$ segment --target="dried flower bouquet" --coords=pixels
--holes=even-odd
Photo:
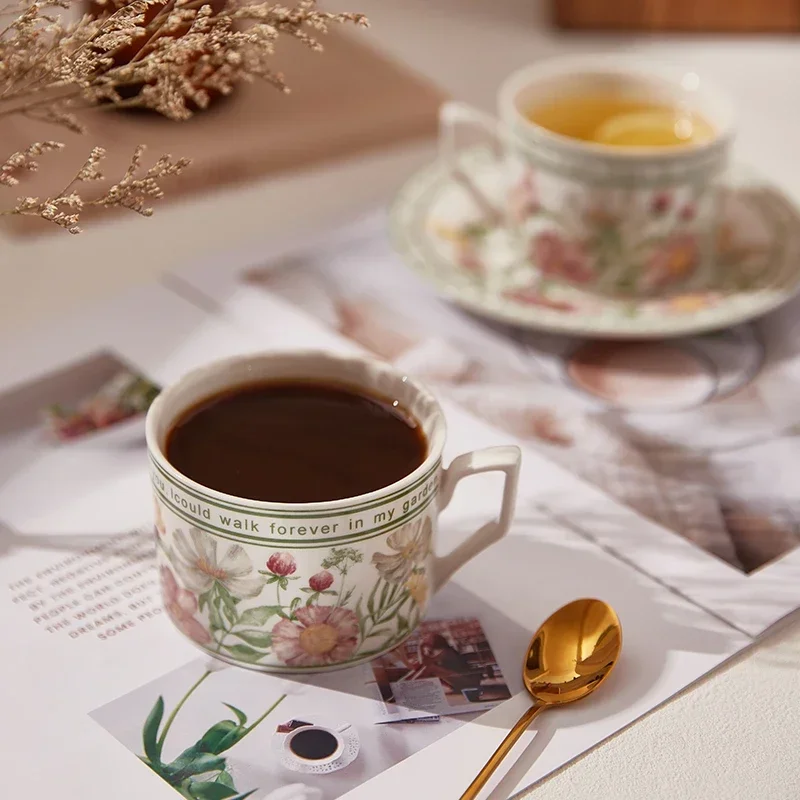
[[[82,134],[87,109],[101,114],[110,109],[138,107],[149,109],[180,122],[207,106],[213,95],[228,95],[239,81],[265,80],[284,92],[288,91],[282,75],[270,68],[277,40],[282,36],[295,37],[315,51],[323,48],[313,33],[326,33],[330,24],[348,23],[367,25],[362,14],[320,12],[315,0],[302,0],[290,8],[268,2],[251,3],[241,0],[167,0],[94,0],[90,13],[64,20],[78,0],[24,0],[18,5],[0,8],[0,117],[14,116],[38,120]],[[53,223],[72,233],[80,233],[79,216],[87,206],[124,207],[148,217],[153,213],[149,204],[162,196],[161,179],[180,174],[190,161],[165,155],[147,168],[142,163],[143,145],[136,148],[126,173],[98,197],[88,200],[80,196],[81,183],[104,179],[100,166],[105,150],[95,146],[86,161],[68,185],[48,197],[21,197],[9,208],[0,207],[0,215],[35,216]],[[15,187],[26,172],[38,170],[40,157],[64,146],[58,141],[41,141],[0,160],[0,187]]]

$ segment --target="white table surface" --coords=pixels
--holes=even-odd
[[[13,336],[53,315],[145,281],[200,254],[279,236],[299,234],[341,221],[386,202],[405,177],[434,156],[434,146],[427,144],[338,164],[322,170],[270,180],[161,207],[150,221],[131,216],[92,223],[80,238],[56,231],[33,240],[15,241],[0,237],[0,332],[4,358],[13,357]],[[605,37],[548,33],[538,0],[352,0],[337,0],[327,5],[367,12],[374,27],[364,36],[435,80],[454,96],[490,110],[497,85],[508,72],[533,60],[566,52],[631,51],[689,64],[726,87],[738,104],[740,117],[739,158],[778,182],[784,190],[800,202],[800,109],[796,86],[800,68],[800,42],[789,38]],[[727,666],[534,788],[535,800],[680,798],[684,800],[796,800],[800,795],[800,751],[797,732],[800,718],[800,618],[793,619]],[[5,189],[0,198],[7,205],[14,195]]]

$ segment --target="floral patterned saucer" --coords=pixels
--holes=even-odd
[[[390,224],[393,243],[406,262],[446,298],[475,313],[513,324],[565,334],[609,338],[660,338],[686,335],[727,327],[764,314],[789,300],[800,288],[800,211],[774,187],[739,168],[732,169],[722,188],[724,215],[716,236],[715,259],[713,265],[698,265],[699,249],[689,237],[672,237],[652,248],[644,264],[658,273],[665,294],[646,299],[623,299],[580,288],[580,278],[590,269],[584,246],[552,232],[532,237],[521,236],[526,217],[537,214],[534,188],[485,147],[462,151],[459,180],[443,162],[435,163],[415,174],[401,189],[392,207]],[[670,274],[685,280],[688,270],[697,268],[698,273],[715,276],[710,288],[668,292]],[[613,208],[599,220],[580,219],[581,228],[603,227],[589,233],[613,237]],[[653,200],[651,214],[688,214],[689,208],[670,209],[671,196],[661,191]],[[489,215],[485,198],[501,214]],[[631,221],[620,217],[616,224],[623,226]]]

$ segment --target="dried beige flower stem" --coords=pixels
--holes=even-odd
[[[42,199],[35,197],[21,197],[14,208],[0,211],[0,215],[34,216],[53,223],[73,234],[81,233],[79,222],[81,213],[86,207],[97,206],[106,208],[123,207],[145,216],[151,216],[154,210],[147,204],[148,200],[160,199],[163,195],[159,180],[166,177],[179,175],[190,162],[186,159],[173,160],[170,156],[163,156],[141,176],[140,172],[143,146],[138,146],[134,152],[130,164],[122,178],[111,186],[98,198],[86,201],[73,189],[74,185],[105,179],[98,165],[105,156],[105,149],[95,147],[86,162],[65,187],[55,196]],[[0,183],[14,184],[3,180],[4,170],[10,161],[13,168],[30,168],[31,156],[59,148],[58,142],[36,143],[22,153],[14,154],[0,169]]]
[[[282,36],[294,37],[315,51],[323,48],[310,31],[326,34],[332,24],[368,24],[362,14],[319,12],[315,0],[301,0],[293,7],[243,0],[105,0],[109,12],[101,17],[86,15],[71,23],[62,22],[59,13],[79,0],[23,0],[19,5],[0,8],[0,17],[12,18],[0,31],[0,116],[24,116],[83,133],[83,125],[77,115],[89,108],[102,109],[146,107],[175,120],[185,120],[207,105],[213,96],[229,94],[237,82],[262,79],[287,92],[283,76],[270,67],[277,40]],[[2,215],[39,216],[75,233],[80,212],[86,206],[125,207],[148,216],[152,210],[144,202],[163,195],[157,180],[179,174],[189,162],[164,156],[140,177],[141,148],[136,150],[126,175],[98,199],[86,201],[72,188],[99,175],[96,165],[105,153],[96,147],[82,169],[62,192],[43,200],[27,196]],[[0,186],[13,186],[21,172],[37,169],[36,157],[61,146],[55,142],[40,142],[9,157],[0,167]]]

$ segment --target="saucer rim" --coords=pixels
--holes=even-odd
[[[448,283],[438,275],[435,267],[429,266],[421,246],[413,241],[414,233],[418,237],[425,233],[401,218],[404,209],[418,205],[422,191],[441,184],[448,179],[446,164],[437,159],[416,170],[402,185],[391,202],[388,213],[389,237],[393,248],[407,267],[433,288],[437,295],[463,309],[480,317],[504,324],[564,336],[603,338],[609,340],[671,339],[713,332],[749,322],[779,308],[800,294],[800,259],[794,270],[792,287],[784,289],[767,288],[751,294],[750,303],[738,309],[732,301],[748,293],[734,292],[723,297],[715,308],[715,315],[704,319],[697,315],[675,316],[663,315],[655,319],[611,318],[605,325],[594,316],[589,323],[581,312],[555,317],[552,310],[526,306],[524,314],[512,305],[498,306],[465,295],[462,288]],[[796,229],[800,234],[800,206],[773,181],[743,162],[734,161],[726,172],[728,183],[733,175],[748,182],[776,188],[796,213]],[[485,147],[464,148],[460,157],[474,156],[486,151]],[[643,303],[647,300],[632,298],[630,303]],[[787,255],[783,255],[785,263],[793,260]]]

